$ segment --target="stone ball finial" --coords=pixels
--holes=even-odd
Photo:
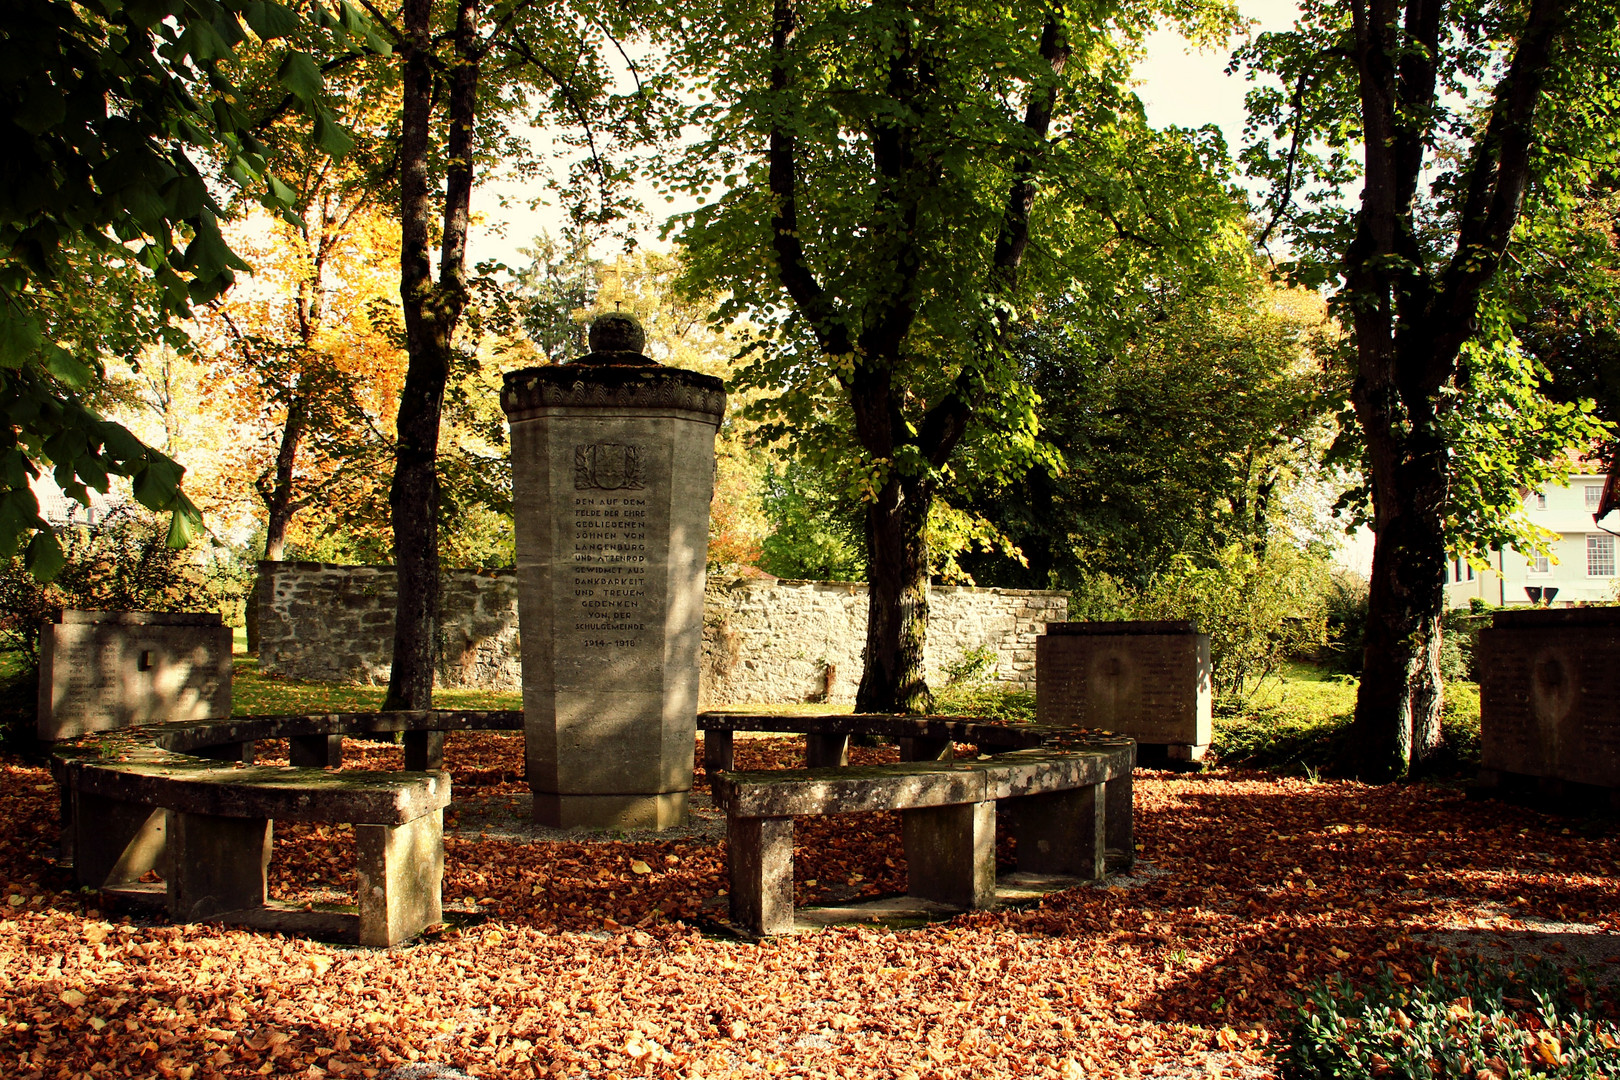
[[[589,354],[577,362],[600,364],[625,364],[648,365],[654,362],[642,354],[646,343],[646,334],[640,323],[633,315],[622,312],[611,312],[598,316],[592,323],[588,332]]]

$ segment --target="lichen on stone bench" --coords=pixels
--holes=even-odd
[[[518,714],[511,712],[436,711],[432,712],[279,716],[152,725],[82,738],[58,747],[52,764],[63,794],[63,846],[82,885],[117,892],[130,890],[151,870],[165,879],[164,902],[172,918],[182,921],[209,919],[330,933],[367,945],[393,945],[441,920],[443,810],[450,802],[450,776],[440,769],[444,730],[509,730]],[[273,906],[267,899],[267,873],[275,820],[353,824],[357,846],[358,908],[356,916],[303,915]],[[298,761],[319,754],[323,766],[340,764],[342,736],[394,732],[417,736],[417,769],[395,772],[337,772]],[[287,767],[244,766],[255,741],[288,738],[294,765]]]
[[[853,732],[929,741],[925,759],[880,766],[842,767],[836,762],[801,770],[730,772],[730,738],[709,756],[714,799],[727,812],[731,919],[739,928],[756,935],[784,934],[793,926],[793,818],[799,816],[898,810],[902,815],[909,895],[957,909],[983,909],[995,903],[995,836],[997,803],[1006,801],[1013,814],[1020,872],[1095,880],[1104,877],[1110,850],[1125,868],[1134,860],[1131,782],[1135,749],[1130,739],[1086,736],[1072,731],[986,724],[961,718],[848,716],[744,716],[734,728],[725,714],[706,714],[699,719],[707,740],[720,730],[808,730],[810,737],[838,737]],[[972,761],[948,761],[950,742],[1034,746]]]

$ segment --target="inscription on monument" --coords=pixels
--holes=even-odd
[[[584,634],[583,645],[596,648],[631,648],[647,628],[647,498],[637,495],[576,495],[572,506],[573,546],[570,556],[574,631]],[[580,451],[596,448],[579,447],[576,451],[576,462]]]

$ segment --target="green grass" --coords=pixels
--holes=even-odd
[[[294,713],[317,713],[375,711],[381,708],[386,687],[307,681],[261,676],[256,657],[237,655],[233,661],[233,715],[239,716]],[[435,707],[450,709],[521,709],[521,693],[472,690],[439,690],[434,691]]]
[[[1290,663],[1240,695],[1231,695],[1216,702],[1213,756],[1218,763],[1309,773],[1326,770],[1342,757],[1359,686],[1356,678],[1331,674],[1307,664]],[[1450,680],[1445,687],[1441,751],[1425,766],[1429,771],[1442,774],[1469,770],[1478,765],[1479,692],[1476,684]]]

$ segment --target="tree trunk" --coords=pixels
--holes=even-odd
[[[856,712],[921,714],[932,710],[933,700],[926,682],[924,653],[929,605],[928,558],[925,528],[933,494],[930,485],[892,474],[875,501],[867,507],[866,524],[869,553],[869,610],[863,674],[855,703]]]
[[[453,43],[457,55],[451,79],[439,280],[433,282],[429,252],[433,202],[429,179],[429,145],[432,123],[434,80],[431,52],[432,0],[407,0],[401,12],[405,35],[400,167],[401,221],[401,288],[409,361],[397,419],[396,470],[390,492],[397,586],[394,650],[384,710],[432,708],[440,564],[437,528],[440,494],[436,465],[444,393],[452,358],[453,338],[466,303],[465,246],[469,219],[476,98],[479,76],[476,0],[458,0]]]
[[[1354,722],[1353,769],[1366,780],[1381,781],[1399,777],[1438,747],[1443,688],[1438,667],[1447,547],[1443,518],[1447,495],[1447,467],[1444,447],[1437,436],[1400,435],[1364,422],[1373,461],[1394,460],[1388,471],[1375,467],[1376,529],[1363,669]]]

